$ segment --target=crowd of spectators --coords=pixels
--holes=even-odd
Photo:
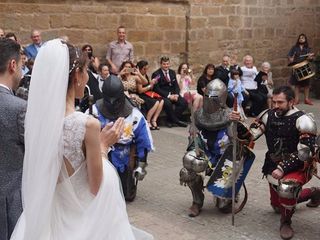
[[[235,93],[237,94],[238,106],[245,116],[256,116],[263,110],[271,106],[271,97],[273,85],[271,67],[267,61],[262,64],[259,72],[254,65],[254,58],[249,55],[244,56],[242,66],[237,63],[235,56],[224,55],[220,65],[216,66],[212,63],[207,64],[198,80],[188,62],[181,63],[176,71],[171,68],[169,57],[163,56],[159,62],[160,67],[148,77],[148,61],[144,58],[135,64],[134,47],[126,38],[126,28],[120,25],[117,29],[117,39],[108,44],[105,59],[100,59],[94,55],[93,47],[89,44],[81,45],[81,50],[87,53],[90,62],[88,69],[89,80],[87,85],[85,98],[76,103],[81,111],[86,111],[90,105],[102,98],[102,85],[110,75],[117,75],[122,82],[127,97],[134,106],[138,107],[145,116],[151,130],[159,130],[158,121],[161,112],[165,112],[167,117],[165,122],[168,127],[178,126],[183,127],[187,126],[186,118],[182,115],[188,108],[191,113],[202,107],[205,88],[208,83],[218,78],[223,81],[228,89],[227,106],[233,107]],[[21,52],[23,61],[22,69],[24,77],[20,84],[23,88],[28,88],[32,71],[32,66],[39,50],[44,43],[39,30],[33,29],[30,35],[31,43],[23,48]],[[6,33],[0,28],[0,37],[10,38],[18,42],[17,36],[10,32]],[[63,41],[69,41],[68,36],[60,36]],[[93,96],[93,100],[89,101],[89,96]]]

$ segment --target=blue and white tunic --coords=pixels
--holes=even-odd
[[[154,149],[152,137],[151,133],[146,120],[142,114],[137,108],[133,108],[132,113],[124,119],[125,123],[124,130],[118,142],[114,146],[109,153],[111,156],[111,161],[118,171],[124,172],[129,163],[130,153],[130,145],[135,143],[136,147],[136,153],[139,160],[145,158],[146,153]],[[98,110],[94,104],[93,106],[93,112],[98,118],[101,124],[101,128],[105,127],[111,120],[104,117]]]

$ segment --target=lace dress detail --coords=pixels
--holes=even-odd
[[[80,112],[75,112],[65,117],[63,131],[63,135],[64,149],[63,154],[65,158],[69,161],[74,170],[78,169],[82,162],[86,159],[82,150],[82,146],[85,134],[86,128],[86,123],[89,116],[84,114]]]

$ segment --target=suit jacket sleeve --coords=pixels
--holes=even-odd
[[[152,74],[152,79],[158,76],[159,74],[160,76],[160,78],[159,78],[157,83],[154,86],[153,90],[162,96],[162,97],[167,98],[169,94],[167,90],[162,89],[160,85],[165,81],[164,78],[164,76],[161,70],[160,69],[156,71]]]
[[[32,48],[31,50],[32,46],[33,45],[30,45],[25,48],[25,53],[28,59],[31,59],[32,57]]]
[[[176,74],[174,71],[170,70],[170,75],[171,81],[173,85],[173,92],[174,94],[178,94],[179,96],[180,92],[180,88],[179,85],[177,81]]]
[[[17,118],[18,132],[19,142],[23,144],[24,144],[24,126],[26,110],[26,105],[24,105],[19,113],[18,112]]]

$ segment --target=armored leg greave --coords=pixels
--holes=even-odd
[[[203,185],[203,180],[201,176],[199,175],[197,175],[194,179],[194,180],[187,183],[187,184],[190,189],[192,193],[193,201],[193,203],[197,204],[200,209],[203,205],[204,200]]]

